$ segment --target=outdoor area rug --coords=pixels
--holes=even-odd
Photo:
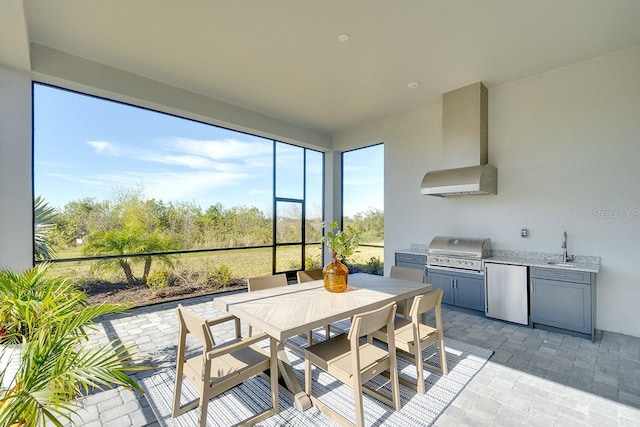
[[[400,385],[401,410],[396,411],[391,407],[365,394],[363,398],[366,425],[405,426],[430,426],[487,362],[492,355],[492,351],[452,339],[445,338],[449,374],[445,376],[430,370],[425,370],[426,393],[422,395],[407,387]],[[235,424],[269,407],[271,400],[269,383],[260,377],[255,377],[211,400],[208,409],[207,426],[226,426]],[[175,370],[169,367],[139,381],[161,426],[172,427],[191,427],[197,424],[197,408],[176,418],[171,417]],[[313,379],[312,394],[336,411],[355,422],[353,390],[315,367],[312,371]],[[260,423],[261,426],[338,426],[334,421],[314,408],[302,412],[293,407],[291,400],[280,392],[280,413]],[[300,383],[304,384],[304,356],[288,348],[287,353]],[[398,357],[400,376],[415,384],[416,380],[415,365]],[[388,379],[380,375],[367,382],[368,386],[382,391],[387,397],[391,395]],[[438,348],[434,344],[423,352],[424,359],[439,366]],[[198,394],[185,378],[183,389],[183,403],[196,398]],[[301,347],[306,344],[306,334],[291,340]],[[322,332],[314,333],[314,338],[321,340],[325,337]]]

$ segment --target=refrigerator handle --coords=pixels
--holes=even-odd
[[[485,265],[485,270],[484,268],[485,276],[485,314],[489,314],[489,287],[487,286],[488,280],[488,272],[489,270],[488,265]]]

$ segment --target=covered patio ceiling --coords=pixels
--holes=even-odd
[[[14,1],[2,0],[0,7],[0,63],[29,71],[35,55],[32,43],[38,44],[232,104],[330,136],[413,110],[441,103],[441,93],[481,80],[491,88],[640,44],[640,2],[633,0],[542,0],[538,1],[488,0],[378,1],[364,0],[308,2],[293,0],[179,2],[148,0],[127,1],[45,0]],[[420,84],[413,89],[406,87],[414,82]]]

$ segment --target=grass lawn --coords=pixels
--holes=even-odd
[[[219,268],[223,264],[230,268],[232,278],[244,278],[272,274],[272,248],[253,249],[225,250],[212,252],[181,254],[172,256],[173,267],[164,266],[161,260],[155,258],[152,265],[152,270],[163,268],[176,271],[185,270],[202,270]],[[125,280],[123,271],[118,268],[114,270],[102,271],[95,270],[96,261],[72,261],[54,263],[49,270],[52,275],[70,277],[82,283],[94,279],[119,282]],[[282,271],[305,269],[301,263],[299,246],[284,246],[277,249],[277,270]],[[351,264],[366,264],[372,257],[384,262],[384,252],[383,248],[361,246],[358,252],[347,261]],[[313,269],[322,267],[320,260],[320,244],[307,245],[306,251],[307,257],[312,259]],[[81,248],[72,248],[59,253],[59,258],[69,258],[82,256]],[[134,264],[134,275],[139,278],[142,274],[142,258],[137,258],[141,261]]]

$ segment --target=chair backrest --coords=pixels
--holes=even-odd
[[[247,280],[248,284],[248,292],[255,291],[265,289],[275,288],[276,287],[287,286],[288,282],[285,273],[282,273],[274,275],[250,278]]]
[[[299,271],[297,273],[297,282],[300,283],[323,279],[323,274],[322,269],[313,269],[315,270]]]
[[[420,315],[429,311],[435,308],[436,314],[436,324],[439,329],[441,322],[441,303],[443,295],[443,288],[438,288],[432,292],[415,297],[415,298],[410,310],[410,315],[411,319],[418,320]]]
[[[387,326],[389,333],[393,334],[394,320],[396,309],[396,303],[392,302],[381,308],[374,310],[354,315],[352,319],[351,327],[348,335],[348,339],[353,342],[354,338],[357,341],[360,337],[369,335]]]
[[[398,266],[393,266],[392,265],[389,278],[395,278],[409,281],[420,282],[424,282],[424,270],[422,269],[413,268]]]
[[[181,328],[181,334],[183,339],[187,334],[191,333],[203,343],[203,352],[205,353],[213,349],[215,342],[210,328],[208,327],[206,319],[203,318],[194,314],[179,304],[177,310]]]

